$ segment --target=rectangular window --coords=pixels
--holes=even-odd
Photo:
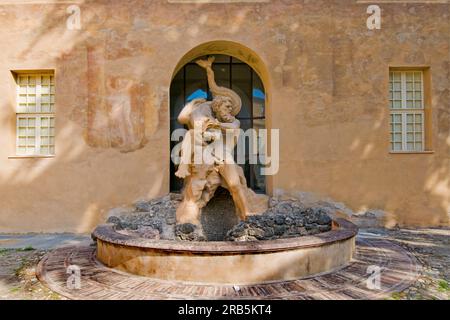
[[[400,152],[404,151],[417,152],[425,151],[424,143],[425,139],[424,134],[424,108],[423,71],[390,71],[389,79],[390,123],[390,138],[391,151],[396,151]]]
[[[17,155],[55,155],[55,93],[54,74],[17,74],[17,107],[16,112],[17,134],[16,151]]]

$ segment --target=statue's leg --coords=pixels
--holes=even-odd
[[[176,176],[182,179],[183,179],[190,175],[189,169],[192,161],[193,148],[192,148],[194,140],[194,136],[193,131],[191,128],[185,135],[181,145],[181,152],[180,163],[179,163],[177,171],[175,173]]]
[[[216,170],[211,170],[208,174],[206,180],[207,181],[201,197],[202,207],[206,206],[206,205],[211,199],[214,195],[216,190],[221,184],[222,180],[219,174]]]
[[[177,223],[182,224],[187,223],[191,223],[196,225],[200,225],[201,203],[201,196],[207,182],[206,179],[206,168],[201,165],[194,167],[192,174],[185,179],[185,187],[183,191],[183,200],[180,204],[178,208],[176,213]]]
[[[242,220],[246,220],[247,216],[251,214],[247,201],[246,196],[246,192],[247,186],[244,186],[241,182],[239,172],[236,164],[227,164],[219,166],[219,172],[222,177],[225,181],[227,185],[228,189],[239,212],[239,218]]]

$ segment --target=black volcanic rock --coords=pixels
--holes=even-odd
[[[301,204],[294,201],[284,201],[276,204],[263,214],[249,217],[246,221],[241,221],[227,233],[225,240],[232,241],[245,241],[270,240],[310,235],[326,232],[331,230],[332,221],[325,210],[319,207],[315,208],[304,208]]]
[[[134,210],[125,214],[115,215],[108,218],[107,222],[113,224],[116,231],[127,235],[151,239],[160,239],[186,241],[218,241],[222,240],[231,241],[249,241],[270,240],[303,236],[313,235],[331,230],[332,220],[327,213],[327,209],[319,206],[315,207],[305,207],[300,201],[292,200],[279,201],[271,198],[271,205],[267,211],[260,215],[251,216],[245,221],[238,222],[235,213],[235,208],[230,197],[231,204],[223,196],[208,210],[202,218],[202,226],[196,226],[192,224],[186,224],[176,225],[176,209],[180,202],[180,198],[172,195],[148,201],[137,201]],[[229,214],[232,218],[223,218]],[[222,229],[216,230],[219,225]],[[212,215],[218,215],[217,219]]]

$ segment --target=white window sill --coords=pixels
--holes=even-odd
[[[15,155],[11,156],[8,156],[8,159],[17,159],[38,158],[53,158],[56,156],[54,155]]]
[[[432,154],[435,152],[433,151],[391,151],[388,153],[393,154]]]

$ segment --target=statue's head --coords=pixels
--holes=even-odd
[[[229,123],[234,122],[235,118],[232,113],[233,111],[233,103],[231,98],[224,96],[216,96],[213,100],[211,106],[214,113],[217,119],[221,122],[225,122]]]

